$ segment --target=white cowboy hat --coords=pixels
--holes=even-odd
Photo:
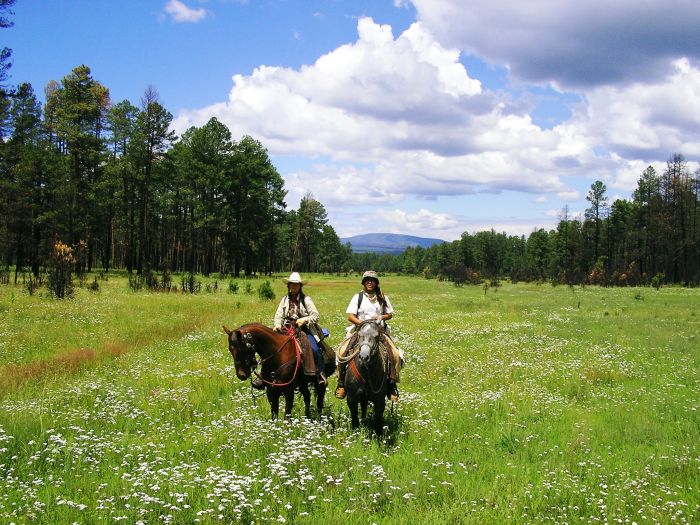
[[[292,272],[289,276],[288,278],[283,279],[283,282],[288,283],[286,284],[292,283],[305,284],[305,280],[304,282],[298,272]]]

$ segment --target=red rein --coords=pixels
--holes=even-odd
[[[277,383],[274,381],[269,381],[265,379],[260,374],[259,376],[262,382],[272,387],[285,387],[293,384],[296,379],[301,362],[301,350],[298,341],[296,340],[294,327],[290,325],[287,329],[287,334],[294,343],[295,351],[295,359],[296,361],[293,376],[287,383]],[[289,343],[289,339],[280,347],[280,351]],[[281,365],[278,370],[283,367]]]

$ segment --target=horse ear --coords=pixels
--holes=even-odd
[[[239,348],[243,347],[242,332],[238,329],[236,329],[232,331],[231,339],[235,339],[235,343]]]
[[[222,327],[224,331],[227,335],[230,335],[232,332],[232,330],[225,325],[222,326]]]

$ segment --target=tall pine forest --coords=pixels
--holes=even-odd
[[[700,283],[700,168],[689,165],[681,153],[672,153],[662,174],[650,166],[639,176],[637,189],[626,199],[609,200],[605,183],[593,180],[587,198],[589,205],[584,217],[570,217],[567,209],[562,210],[556,230],[535,229],[528,237],[488,231],[462,234],[461,239],[425,248],[410,248],[400,255],[353,254],[350,245],[343,245],[330,224],[323,204],[309,193],[296,209],[287,209],[284,183],[262,143],[250,136],[232,137],[230,130],[214,117],[201,127],[192,127],[178,137],[171,130],[173,115],[164,107],[155,88],[148,87],[139,101],[111,101],[108,87],[96,80],[88,67],[81,64],[59,81],[51,81],[44,89],[43,104],[30,84],[9,85],[5,68],[0,73],[0,266],[6,282],[24,275],[42,276],[58,244],[69,246],[75,272],[122,270],[137,275],[159,272],[181,272],[238,276],[250,276],[283,271],[345,272],[371,269],[452,280],[458,284],[508,279],[569,284],[628,285],[674,283],[693,285]],[[9,67],[8,54],[2,61],[3,68]]]

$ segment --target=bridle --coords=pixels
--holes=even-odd
[[[349,367],[354,377],[362,383],[367,384],[372,394],[375,395],[379,394],[383,389],[386,382],[386,369],[379,350],[381,335],[381,327],[379,327],[380,331],[375,340],[370,347],[370,357],[367,362],[371,361],[373,355],[379,355],[380,362],[382,369],[382,380],[377,389],[372,385],[371,376],[365,378],[360,371],[360,369],[357,365],[356,358],[360,353],[362,346],[359,340],[356,344],[357,349],[352,352],[345,362],[349,362]],[[364,324],[372,321],[365,321],[360,325],[360,329]]]
[[[252,371],[258,366],[258,362],[255,356],[255,346],[253,342],[253,335],[249,332],[244,332],[241,336],[244,345],[248,351],[246,352],[239,352],[237,345],[232,341],[233,333],[229,335],[229,345],[231,349],[232,345],[236,350],[234,354],[234,364],[238,367],[242,368],[247,375],[250,375]],[[241,354],[244,354],[245,358],[241,359]]]
[[[288,331],[289,338],[282,343],[274,352],[258,361],[255,356],[256,354],[255,337],[251,332],[247,331],[242,333],[241,338],[246,349],[245,356],[242,360],[239,357],[239,349],[233,339],[233,331],[229,336],[229,346],[233,346],[236,350],[234,357],[234,362],[237,367],[240,366],[245,372],[249,376],[253,374],[258,377],[264,384],[274,387],[284,387],[294,383],[297,377],[301,362],[301,350],[294,334],[293,328]],[[291,341],[294,345],[295,355],[294,359],[282,364],[275,370],[270,373],[271,379],[266,379],[262,374],[262,367],[266,362],[282,352],[283,350]],[[282,383],[278,383],[276,378],[280,372],[291,366],[295,366],[292,377],[289,381]],[[257,370],[259,365],[261,368],[260,374]]]

